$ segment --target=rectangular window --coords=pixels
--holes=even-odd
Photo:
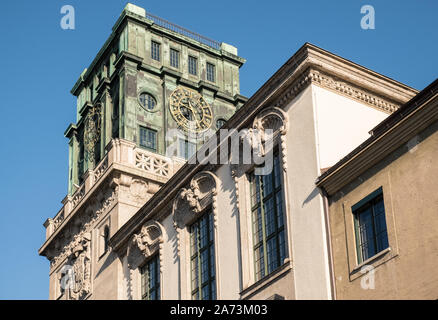
[[[285,241],[284,220],[282,200],[282,188],[280,164],[278,153],[274,156],[273,169],[269,175],[255,175],[253,171],[249,176],[252,215],[255,273],[256,282],[257,281],[270,274],[284,263],[284,259],[287,257]]]
[[[151,58],[155,60],[160,61],[160,44],[158,42],[152,41],[151,44]]]
[[[179,68],[179,51],[178,51],[174,49],[170,49],[170,64],[172,67]]]
[[[207,63],[207,80],[213,82],[215,82],[215,65],[211,64],[212,63]]]
[[[140,127],[140,146],[151,150],[155,152],[157,151],[157,132],[154,130],[148,128],[142,127]]]
[[[179,145],[178,152],[178,156],[187,160],[196,153],[196,144],[183,139],[179,139]]]
[[[215,266],[214,240],[213,217],[210,211],[199,218],[195,223],[190,226],[191,265],[192,300],[212,300],[216,299]]]
[[[385,216],[385,212],[382,188],[380,188],[354,206],[352,208],[354,218],[356,242],[358,261],[359,264],[375,255],[389,246]]]
[[[189,56],[188,59],[188,69],[189,73],[193,75],[197,75],[197,58],[193,57],[194,56]]]
[[[153,258],[148,261],[140,270],[141,274],[141,288],[142,300],[160,300],[160,273],[159,256],[157,253]]]

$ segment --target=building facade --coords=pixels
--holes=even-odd
[[[358,293],[346,276],[339,201],[324,184],[345,156],[358,145],[370,137],[370,131],[418,94],[416,90],[308,43],[302,46],[249,100],[239,94],[239,68],[244,62],[234,47],[202,37],[147,13],[141,8],[128,4],[113,29],[113,33],[89,68],[85,70],[71,92],[78,96],[78,121],[67,128],[66,135],[70,140],[69,192],[58,215],[46,221],[46,241],[38,252],[50,260],[50,299],[325,299],[374,297]],[[233,142],[242,150],[248,145],[252,154],[266,159],[272,154],[272,169],[260,176],[254,156],[250,162],[243,161],[241,153],[233,153]],[[356,268],[369,261],[366,255],[363,259],[353,263]],[[266,146],[272,141],[272,150]]]

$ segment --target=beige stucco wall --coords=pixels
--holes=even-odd
[[[340,190],[346,195],[334,199],[330,206],[330,219],[336,281],[337,299],[438,299],[438,275],[435,270],[438,263],[438,223],[437,214],[438,198],[436,177],[438,173],[436,162],[438,155],[438,127],[436,123],[425,132],[414,138],[382,163],[359,178],[350,189]],[[374,268],[374,289],[362,290],[361,282],[367,283],[370,273],[352,272],[357,265],[352,214],[351,207],[379,187],[383,187],[383,193],[390,251],[370,263]]]

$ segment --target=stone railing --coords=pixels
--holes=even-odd
[[[97,165],[94,169],[90,169],[84,173],[83,180],[84,181],[72,195],[68,195],[62,202],[64,206],[53,219],[49,218],[45,223],[46,229],[46,239],[55,232],[67,217],[78,207],[91,189],[96,185],[100,183],[103,177],[111,166],[118,166],[119,170],[123,170],[123,166],[138,170],[138,174],[142,175],[146,174],[146,178],[153,179],[165,183],[184,163],[178,158],[170,158],[139,148],[133,142],[121,139],[113,139],[107,147],[107,154]]]
[[[159,176],[166,177],[170,177],[173,173],[171,160],[169,158],[163,157],[141,149],[135,149],[135,167],[141,170],[155,174]]]

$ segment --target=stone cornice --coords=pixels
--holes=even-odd
[[[392,113],[418,93],[418,91],[405,85],[384,76],[324,50],[313,45],[306,43],[285,65],[290,67],[285,70],[281,70],[283,74],[289,72],[290,76],[284,83],[284,92],[273,102],[274,106],[282,107],[286,103],[296,97],[307,85],[312,84],[335,92],[339,94],[363,103],[387,113]],[[295,57],[295,61],[291,61]]]
[[[240,67],[247,61],[243,58],[235,55],[224,50],[216,50],[195,40],[189,38],[157,25],[152,21],[140,15],[124,10],[112,28],[112,32],[103,45],[87,69],[81,75],[74,85],[70,92],[74,95],[77,95],[78,90],[84,82],[88,81],[88,77],[93,73],[96,66],[102,59],[107,51],[111,48],[113,43],[116,39],[121,30],[128,22],[128,21],[142,25],[156,32],[164,34],[169,37],[178,41],[184,42],[185,44],[208,52],[213,55],[229,61],[236,64]]]

